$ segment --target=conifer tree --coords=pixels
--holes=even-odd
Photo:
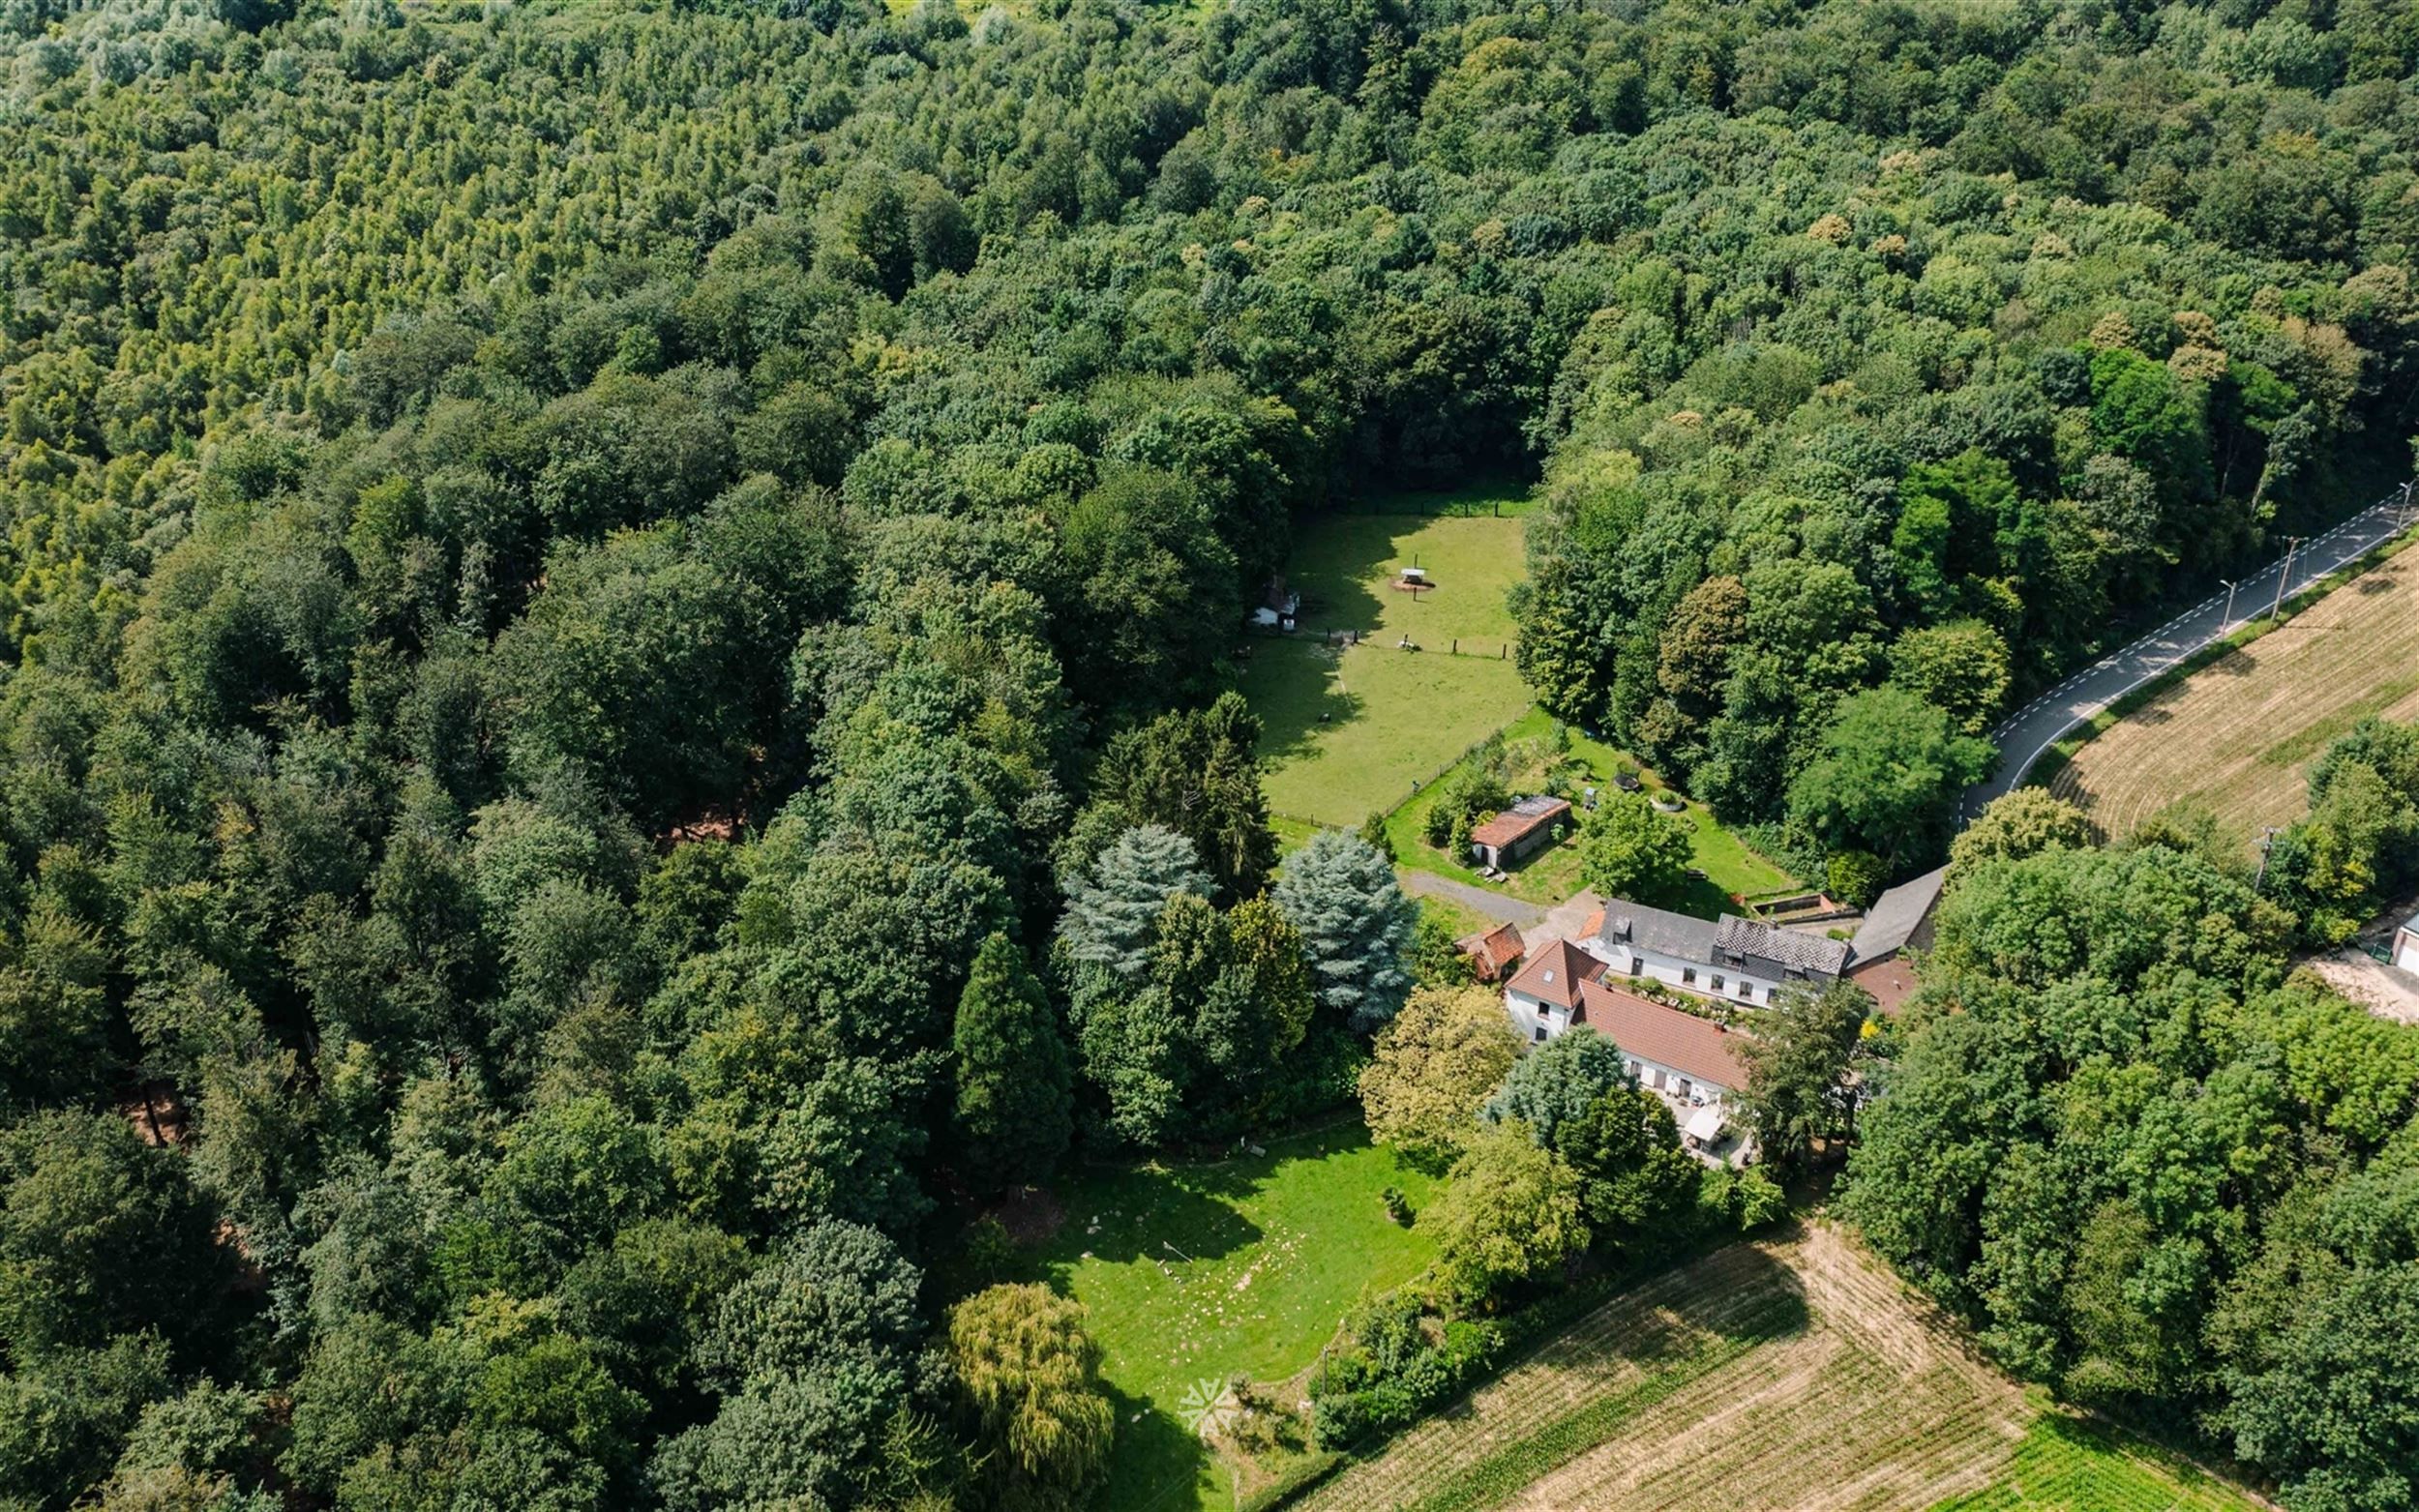
[[[1398,1012],[1411,986],[1407,963],[1416,931],[1416,908],[1401,893],[1387,859],[1364,840],[1349,832],[1329,829],[1290,859],[1271,893],[1276,904],[1301,935],[1319,1005],[1361,1034],[1373,1033]]]
[[[1208,899],[1213,891],[1212,880],[1202,868],[1193,843],[1164,826],[1146,824],[1125,831],[1095,860],[1087,877],[1072,888],[1060,932],[1075,962],[1103,969],[1121,986],[1137,986],[1156,940],[1160,916],[1170,900],[1181,893]]]
[[[993,1190],[1045,1179],[1066,1148],[1072,1129],[1068,1055],[1046,996],[1014,943],[996,933],[981,946],[958,1006],[953,1042],[958,1073],[954,1115],[961,1169],[977,1186]]]

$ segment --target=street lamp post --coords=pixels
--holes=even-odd
[[[2282,600],[2286,591],[2293,557],[2303,538],[2288,538],[2288,552],[2280,570],[2279,583],[2271,610],[2271,620],[2281,611]]]
[[[2225,608],[2219,632],[2220,637],[2224,636],[2231,625],[2232,613],[2238,582],[2234,580],[2221,579],[2228,589]]]

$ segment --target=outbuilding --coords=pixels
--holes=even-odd
[[[1932,916],[1944,887],[1946,869],[1941,867],[1885,892],[1875,901],[1851,941],[1846,976],[1865,989],[1884,1011],[1895,1011],[1918,986],[1910,952],[1928,948],[1932,935]]]
[[[1470,963],[1474,978],[1479,983],[1491,985],[1503,980],[1515,970],[1526,953],[1524,940],[1516,925],[1506,921],[1492,930],[1465,936],[1456,941],[1456,947]]]
[[[1472,830],[1470,840],[1472,852],[1481,866],[1500,870],[1527,858],[1549,844],[1570,820],[1571,805],[1565,799],[1542,795],[1526,796]]]

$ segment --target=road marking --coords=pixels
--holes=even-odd
[[[2154,647],[2161,637],[2211,609],[2221,601],[2215,595],[2121,649],[2074,673],[2049,691],[2037,696],[1993,731],[1994,736],[2015,734],[2031,717],[2080,683],[2106,673],[2127,670],[2129,662],[2136,674],[2107,697],[2066,709],[2069,718],[2017,764],[1968,790],[1960,804],[1960,813],[1971,813],[1974,797],[1985,789],[2013,790],[2042,755],[2076,727],[2195,652],[2218,641],[2237,625],[2255,623],[2261,616],[2255,613],[2239,622],[2219,617],[2219,622],[2189,644]],[[2291,591],[2323,578],[2406,527],[2400,516],[2401,491],[2397,489],[2358,516],[2345,519],[2309,544],[2312,552],[2346,531],[2353,531],[2357,542],[2322,567],[2307,552],[2299,553],[2300,574],[2287,570],[2293,556],[2275,562],[2243,581],[2242,586],[2256,589],[2271,575],[2279,578],[2281,586]],[[2373,519],[2380,529],[2374,540],[2368,538],[2364,523]],[[2390,525],[2385,519],[2390,508],[2396,517]]]

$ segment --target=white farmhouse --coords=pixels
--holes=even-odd
[[[1688,1146],[1713,1160],[1725,1147],[1728,1132],[1725,1100],[1746,1083],[1746,1069],[1738,1051],[1742,1036],[1710,1020],[1646,999],[1614,984],[1604,964],[1568,941],[1557,941],[1533,956],[1506,988],[1506,1009],[1524,1039],[1541,1043],[1582,1024],[1609,1038],[1622,1052],[1627,1068],[1642,1084],[1661,1094],[1672,1107]]]
[[[1587,951],[1606,965],[1608,978],[1649,978],[1691,993],[1767,1007],[1776,992],[1788,986],[1828,987],[1841,976],[1851,955],[1847,942],[1799,931],[1779,929],[1731,914],[1711,922],[1617,899],[1609,903],[1582,944]]]

